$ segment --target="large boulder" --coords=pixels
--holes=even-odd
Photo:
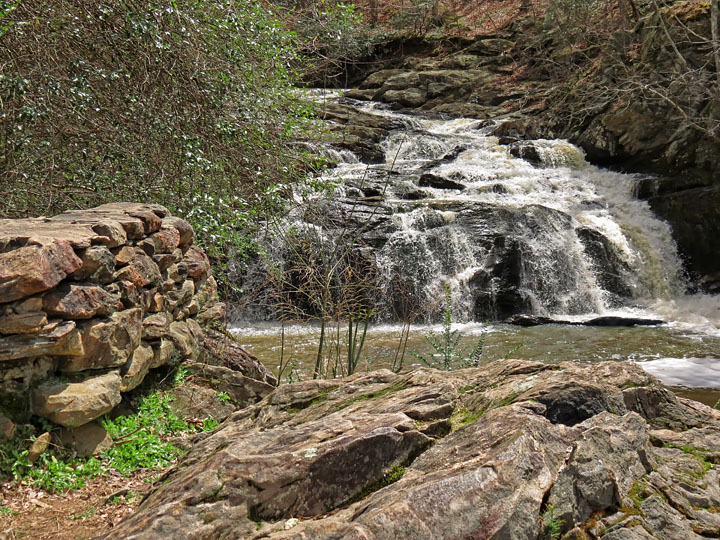
[[[48,355],[62,356],[60,355],[82,356],[85,350],[82,339],[75,322],[71,321],[60,322],[56,320],[41,327],[39,331],[32,333],[21,333],[0,337],[0,361],[4,361]]]
[[[201,440],[132,515],[101,538],[146,539],[173,537],[211,538],[336,539],[535,539],[568,532],[568,538],[645,538],[641,532],[657,538],[695,538],[695,531],[710,537],[718,530],[713,506],[720,497],[713,458],[720,449],[720,413],[696,403],[678,399],[635,364],[614,362],[598,364],[565,363],[553,366],[534,362],[510,360],[451,373],[423,369],[401,376],[384,370],[337,380],[314,380],[280,387],[255,406],[233,413],[216,432]],[[674,482],[685,470],[698,480],[692,484]]]

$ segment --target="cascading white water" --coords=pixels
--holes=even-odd
[[[477,243],[478,237],[502,234],[517,240],[520,257],[519,291],[534,313],[542,315],[576,315],[601,314],[621,308],[646,307],[659,299],[668,300],[683,294],[682,268],[667,224],[655,218],[646,203],[632,198],[633,177],[596,168],[587,163],[581,150],[562,139],[531,141],[540,163],[535,165],[511,154],[508,146],[500,145],[497,138],[487,135],[487,122],[468,119],[441,120],[405,116],[373,103],[357,105],[366,112],[401,119],[410,128],[392,133],[382,144],[386,163],[370,166],[346,160],[328,174],[349,184],[365,182],[368,176],[383,184],[384,203],[392,207],[394,231],[390,232],[386,244],[375,253],[381,286],[391,296],[398,293],[390,285],[401,281],[406,293],[417,296],[416,303],[431,312],[446,285],[453,290],[455,316],[459,321],[477,318],[472,280],[493,261],[493,249]],[[599,269],[579,235],[578,228],[603,238],[617,263],[610,273],[625,286],[623,303],[598,280]],[[464,190],[423,186],[424,199],[409,202],[400,189],[417,183],[417,176],[427,173],[463,184]],[[505,223],[468,219],[468,214],[485,212],[489,206],[503,216]],[[484,284],[490,289],[499,285],[496,278]],[[453,159],[440,159],[453,151]]]
[[[366,369],[387,367],[398,350],[397,341],[406,329],[395,322],[413,322],[409,350],[424,351],[426,332],[436,330],[444,300],[443,287],[449,286],[453,295],[453,327],[467,336],[487,335],[487,358],[515,357],[550,362],[584,360],[634,360],[668,383],[720,387],[720,296],[685,295],[683,271],[668,225],[653,216],[646,202],[632,197],[636,178],[588,165],[581,150],[563,140],[534,140],[507,146],[489,134],[492,128],[487,121],[464,119],[442,120],[392,112],[381,104],[350,102],[351,106],[393,121],[397,128],[383,141],[384,163],[367,165],[349,151],[314,143],[312,149],[339,164],[325,174],[329,184],[337,186],[333,194],[296,190],[297,207],[285,216],[276,233],[270,231],[264,262],[280,273],[292,264],[288,238],[307,241],[325,254],[329,268],[338,269],[334,254],[345,249],[340,242],[351,239],[362,259],[375,265],[374,280],[377,319],[368,333]],[[565,320],[585,320],[601,314],[662,319],[669,323],[663,326],[614,329],[559,325],[523,328],[490,322],[504,319],[503,314],[520,312],[551,316]],[[319,328],[299,323],[281,330],[294,340],[287,353],[302,365],[315,365]],[[275,358],[281,354],[278,324],[260,328],[253,322],[235,328],[260,356]],[[275,319],[271,298],[264,304],[254,294],[242,314],[250,321]],[[260,265],[245,274],[245,287],[261,295],[267,284],[267,269]],[[338,99],[338,95],[314,91],[310,97],[320,102]],[[518,145],[530,146],[532,151],[522,160]],[[344,314],[335,321],[340,326]]]

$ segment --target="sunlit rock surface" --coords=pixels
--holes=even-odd
[[[232,414],[215,432],[198,442],[133,515],[100,539],[194,538],[357,539],[512,539],[545,538],[551,526],[573,538],[696,538],[718,535],[720,527],[715,511],[720,499],[715,461],[720,452],[720,413],[700,404],[675,397],[639,367],[630,363],[565,363],[553,366],[509,359],[482,367],[451,372],[422,369],[400,376],[384,370],[336,380],[307,381],[278,388],[258,404]]]

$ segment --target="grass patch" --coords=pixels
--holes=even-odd
[[[518,395],[514,393],[509,396],[501,400],[495,401],[484,407],[477,410],[472,411],[464,407],[457,409],[450,418],[451,428],[453,432],[465,426],[473,423],[490,410],[506,406],[514,402]]]
[[[296,413],[315,405],[319,404],[327,400],[329,393],[338,388],[338,386],[331,386],[320,391],[311,401],[301,404],[296,407],[285,409],[289,413]]]
[[[382,478],[363,489],[362,491],[343,502],[340,506],[346,506],[362,500],[372,493],[390,485],[401,479],[404,475],[406,468],[398,463],[385,471]]]
[[[662,447],[679,449],[685,453],[693,456],[699,461],[701,469],[700,471],[686,471],[689,475],[697,479],[702,479],[705,475],[712,467],[714,463],[706,454],[707,450],[706,450],[688,445],[679,445],[672,443],[665,443]]]
[[[129,491],[123,495],[118,495],[108,500],[108,504],[118,505],[131,504],[142,496],[138,493],[133,491]]]
[[[188,422],[171,410],[172,395],[162,390],[157,389],[136,399],[136,412],[112,419],[107,416],[100,421],[114,441],[113,447],[96,457],[81,457],[70,451],[57,448],[43,452],[34,464],[28,458],[29,449],[38,431],[33,425],[19,425],[13,437],[0,442],[0,478],[29,484],[49,492],[61,492],[83,488],[89,479],[115,471],[127,476],[140,469],[161,469],[171,464],[182,452],[172,444],[171,438],[180,434],[213,429],[218,426],[218,422],[210,417],[201,423]],[[188,373],[178,370],[173,383],[181,385]],[[40,432],[58,428],[41,420],[39,428]]]
[[[98,511],[94,508],[90,508],[86,510],[77,514],[73,514],[71,515],[71,519],[76,520],[84,520],[93,517],[97,512]]]
[[[647,499],[650,495],[647,490],[647,483],[640,481],[636,481],[635,483],[628,493],[628,496],[632,501],[636,509],[639,511],[641,506],[642,502]]]
[[[31,462],[28,456],[30,447],[35,438],[35,431],[33,427],[28,425],[22,425],[17,427],[14,435],[0,443],[0,477],[17,481],[27,481],[39,488],[52,492],[64,491],[84,487],[88,479],[98,475],[102,472],[102,463],[94,457],[86,458],[78,458],[71,455],[55,455],[48,452],[41,454],[35,463]]]
[[[383,389],[373,393],[357,396],[340,405],[339,410],[343,409],[357,402],[370,400],[378,398],[388,394],[400,391],[407,387],[407,381],[401,381]]]
[[[129,416],[121,416],[115,419],[105,418],[101,422],[114,441],[114,446],[103,455],[109,465],[120,473],[127,475],[138,469],[150,468],[155,469],[163,468],[171,464],[180,454],[180,450],[167,441],[168,437],[185,432],[195,431],[195,427],[189,424],[170,409],[171,395],[155,391],[140,400],[137,413]]]
[[[450,418],[451,430],[455,431],[478,420],[487,410],[487,407],[476,411],[471,411],[463,407],[464,408],[457,409]]]
[[[0,517],[9,517],[13,516],[18,515],[19,512],[13,510],[8,506],[4,505],[0,505]]]

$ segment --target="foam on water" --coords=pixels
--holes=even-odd
[[[350,196],[343,184],[362,184],[368,177],[385,178],[390,189],[395,178],[415,178],[426,172],[464,184],[465,190],[422,188],[431,197],[422,201],[405,201],[393,188],[383,192],[386,205],[394,208],[390,220],[394,228],[383,247],[375,251],[380,286],[385,288],[385,298],[392,297],[392,286],[401,274],[410,293],[418,297],[417,302],[437,314],[438,306],[428,306],[430,300],[441,298],[444,285],[451,286],[456,320],[473,320],[473,278],[485,267],[487,255],[474,244],[476,235],[493,234],[480,223],[472,232],[463,228],[463,215],[454,206],[479,203],[521,212],[530,217],[527,223],[517,223],[513,232],[523,239],[522,294],[527,298],[536,314],[581,320],[600,315],[662,318],[679,329],[720,334],[720,300],[712,296],[684,296],[685,283],[681,264],[668,224],[654,217],[647,203],[632,197],[636,177],[604,170],[586,163],[583,151],[566,141],[543,139],[530,141],[540,161],[536,165],[512,155],[508,146],[499,144],[497,137],[487,135],[494,125],[486,121],[462,118],[447,120],[408,116],[389,110],[385,104],[369,103],[355,104],[365,112],[401,120],[408,128],[391,133],[382,143],[386,163],[373,165],[361,164],[355,155],[345,150],[321,150],[340,165],[325,174],[340,183],[339,195]],[[577,231],[583,228],[596,232],[608,241],[621,264],[618,277],[631,292],[630,299],[620,306],[617,298],[604,289]],[[340,92],[308,92],[310,98],[317,101],[337,99]],[[399,274],[400,266],[410,270]],[[443,160],[450,152],[455,157]]]

